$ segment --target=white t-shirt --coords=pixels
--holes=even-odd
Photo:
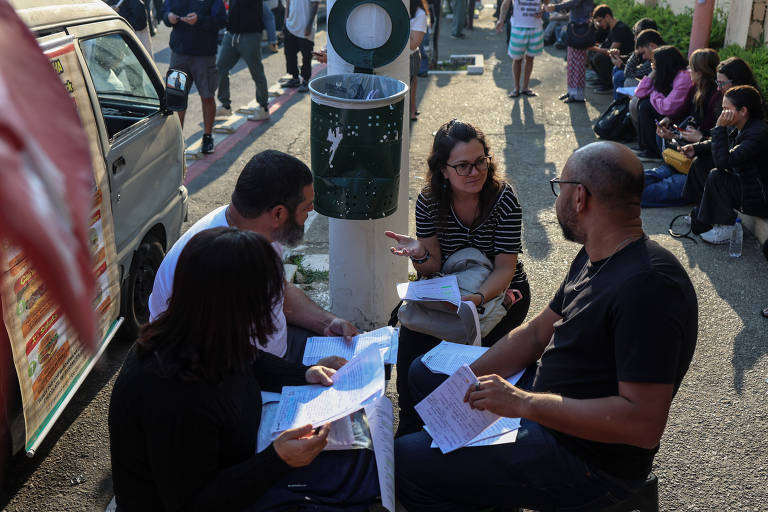
[[[536,16],[537,13],[541,13],[542,8],[541,4],[541,0],[514,0],[514,10],[510,20],[511,27],[543,28],[543,22],[541,16]]]
[[[289,32],[295,36],[314,41],[316,20],[311,20],[312,26],[310,36],[305,36],[305,32],[307,25],[310,21],[310,2],[319,2],[322,0],[290,0],[288,17],[285,21],[285,25]]]
[[[174,274],[178,259],[183,249],[191,238],[201,231],[211,228],[229,226],[226,217],[226,205],[214,210],[202,218],[193,225],[182,235],[168,252],[162,262],[156,274],[153,289],[149,299],[150,320],[154,320],[167,309],[167,305],[172,293]],[[276,331],[268,337],[267,345],[262,350],[283,358],[287,350],[287,326],[283,308],[284,296],[274,306],[272,313]],[[273,241],[272,246],[282,259],[283,249],[279,243]]]
[[[410,32],[419,32],[426,33],[427,29],[427,16],[425,11],[420,6],[416,11],[415,15],[410,19]],[[413,53],[419,51],[418,47],[410,52]]]

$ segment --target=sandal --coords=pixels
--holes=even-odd
[[[508,97],[512,98],[516,98],[520,96],[520,92],[516,89],[508,93]]]
[[[535,97],[539,95],[535,92],[529,89],[526,89],[520,92],[522,93],[520,94],[531,97]]]
[[[761,310],[761,315],[766,318],[768,318],[768,307],[765,307],[765,308]]]

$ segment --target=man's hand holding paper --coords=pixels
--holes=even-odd
[[[520,389],[496,374],[479,377],[477,384],[469,387],[464,398],[471,408],[482,411],[488,411],[500,416],[513,418],[525,416],[525,404],[530,393]]]

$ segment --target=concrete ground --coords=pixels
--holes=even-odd
[[[671,238],[666,231],[670,219],[685,208],[644,210],[644,227],[649,236],[674,253],[688,271],[698,293],[700,312],[699,341],[692,365],[672,406],[669,421],[654,468],[659,478],[661,510],[768,510],[768,323],[758,314],[759,308],[768,303],[768,275],[765,261],[753,237],[746,236],[743,257],[731,260],[725,248]],[[556,99],[565,89],[564,51],[549,49],[535,61],[531,85],[539,97],[508,99],[507,92],[512,88],[511,63],[505,53],[504,36],[493,31],[492,9],[485,8],[466,40],[451,40],[443,27],[440,55],[482,53],[486,68],[481,76],[437,75],[418,79],[420,120],[412,124],[409,189],[411,220],[416,195],[423,185],[433,131],[453,117],[474,123],[485,132],[505,178],[512,184],[524,208],[523,259],[532,289],[531,314],[547,306],[579,246],[563,240],[553,209],[554,199],[547,180],[558,175],[571,151],[596,140],[590,126],[609,102],[609,97],[589,94],[587,104],[565,105]],[[106,415],[111,387],[129,342],[112,346],[33,460],[15,458],[1,504],[8,511],[51,510],[103,510],[112,495]],[[215,207],[227,203],[239,171],[252,155],[266,148],[285,150],[309,163],[309,96],[296,94],[267,122],[252,129],[227,152],[220,152],[204,173],[189,183],[191,223]],[[304,246],[298,250],[321,264],[328,252],[327,219],[318,216],[309,228]],[[253,97],[252,81],[241,64],[232,78],[234,106],[248,103]],[[199,101],[191,95],[185,136],[190,144],[200,137]],[[264,58],[270,84],[284,73],[283,53]],[[167,68],[166,28],[155,38],[160,72]],[[309,293],[324,302],[328,285],[321,280],[312,284]],[[316,46],[323,46],[326,33],[319,31]]]

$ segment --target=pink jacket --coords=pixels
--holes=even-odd
[[[667,116],[674,116],[680,114],[686,113],[690,108],[689,94],[694,85],[687,70],[680,70],[673,81],[672,89],[667,96],[654,89],[652,80],[647,76],[643,78],[637,87],[635,93],[636,97],[643,98],[650,96],[650,102],[659,114]]]

